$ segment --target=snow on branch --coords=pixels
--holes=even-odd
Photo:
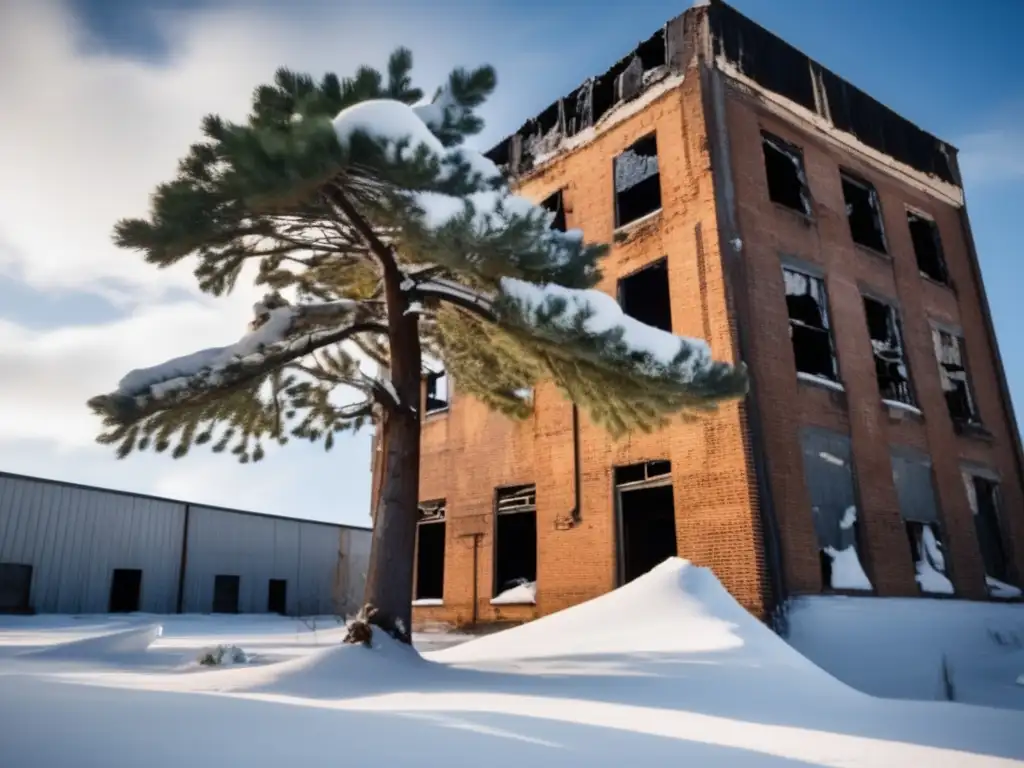
[[[116,391],[93,398],[88,403],[94,410],[120,423],[129,423],[207,393],[227,390],[246,383],[326,346],[339,343],[360,333],[387,334],[387,327],[375,319],[361,302],[346,300],[304,305],[291,305],[278,295],[272,293],[254,305],[254,319],[247,334],[231,345],[201,350],[148,368],[133,370],[122,378]]]

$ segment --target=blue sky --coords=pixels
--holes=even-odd
[[[0,102],[5,106],[0,128],[0,380],[0,469],[272,512],[354,523],[368,523],[369,435],[347,439],[331,454],[301,445],[273,455],[256,470],[201,450],[181,461],[141,454],[121,463],[92,442],[97,426],[83,405],[87,396],[111,388],[127,369],[237,338],[248,318],[252,291],[217,302],[197,293],[187,269],[159,272],[109,245],[110,226],[120,216],[143,214],[150,189],[170,175],[207,111],[242,117],[252,88],[281,66],[346,74],[360,63],[380,64],[398,43],[414,49],[419,84],[431,89],[453,65],[491,62],[499,71],[499,90],[483,113],[489,124],[479,143],[487,146],[590,75],[599,73],[690,3],[649,0],[603,5],[570,0],[387,2],[247,2],[236,0],[0,0]],[[1024,406],[1024,343],[1015,335],[1024,316],[1017,294],[1024,283],[1017,233],[1024,193],[1024,50],[1015,37],[1024,19],[1024,4],[991,0],[970,5],[909,0],[735,0],[734,6],[927,130],[960,147],[973,227],[1015,402]]]

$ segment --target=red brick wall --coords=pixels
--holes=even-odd
[[[918,592],[893,482],[889,444],[912,446],[931,454],[956,591],[963,597],[984,597],[982,563],[959,467],[963,459],[989,466],[1002,475],[1005,509],[1015,541],[1024,541],[1021,483],[1014,462],[1009,421],[999,399],[993,353],[983,330],[981,308],[956,208],[829,142],[820,132],[801,127],[735,90],[727,99],[727,118],[739,223],[749,278],[746,288],[754,314],[749,361],[762,401],[771,489],[778,509],[787,581],[794,592],[815,592],[821,588],[817,550],[804,478],[798,429],[807,423],[823,426],[851,435],[864,538],[861,557],[879,595],[912,595]],[[780,254],[790,254],[825,270],[833,333],[845,396],[797,381],[789,336]],[[862,286],[898,301],[910,374],[923,416],[894,421],[880,402],[862,300]],[[974,392],[991,439],[957,436],[948,417],[933,350],[929,317],[963,327]],[[814,208],[811,220],[772,203],[768,196],[760,134],[762,128],[801,147]],[[854,244],[849,233],[838,167],[843,166],[874,184],[881,199],[889,256],[881,256]],[[936,219],[955,290],[935,284],[919,276],[906,219],[906,205],[919,209]]]
[[[565,608],[615,588],[616,548],[613,503],[613,466],[669,457],[672,462],[679,554],[710,567],[748,610],[763,614],[765,573],[742,405],[733,403],[694,424],[675,423],[656,434],[635,434],[615,442],[581,415],[582,520],[574,529],[556,529],[556,518],[564,518],[574,506],[573,453],[570,404],[548,383],[537,388],[535,414],[526,422],[514,423],[458,392],[457,381],[449,413],[429,418],[424,426],[421,499],[447,498],[448,516],[444,606],[415,608],[415,621],[469,622],[473,613],[473,543],[465,534],[480,533],[477,572],[479,621],[526,619]],[[612,158],[652,130],[657,132],[663,208],[658,216],[630,230],[628,241],[614,246],[603,267],[605,278],[599,289],[613,293],[617,278],[667,254],[674,332],[709,339],[715,357],[734,361],[736,354],[721,265],[713,190],[698,77],[688,77],[678,88],[666,92],[643,111],[603,131],[589,144],[564,156],[523,181],[521,193],[537,202],[563,187],[569,227],[582,228],[589,240],[612,242],[614,224]],[[536,607],[491,607],[494,491],[497,486],[531,482],[537,485],[538,523],[538,595]]]

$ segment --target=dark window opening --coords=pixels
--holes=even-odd
[[[932,467],[926,455],[903,449],[899,452],[894,451],[891,456],[892,474],[898,500],[900,515],[903,521],[918,584],[923,593],[954,594],[954,588],[948,577],[948,565],[943,541]]]
[[[864,296],[864,304],[869,334],[871,341],[875,363],[876,377],[881,398],[886,401],[915,405],[910,383],[901,336],[901,330],[896,311],[893,307],[880,301]]]
[[[498,490],[495,531],[495,573],[494,596],[521,585],[535,583],[537,578],[536,491],[534,484]]]
[[[769,196],[771,201],[809,216],[811,215],[810,195],[808,190],[802,152],[797,148],[785,141],[762,131],[762,141]]]
[[[974,517],[976,531],[986,575],[989,580],[995,580],[1010,585],[1008,559],[1002,536],[1000,520],[1000,498],[998,482],[978,475],[968,475],[966,479],[968,483],[968,492]],[[989,583],[990,591],[995,586]]]
[[[915,565],[916,577],[921,591],[926,593],[953,594],[954,589],[946,574],[946,554],[938,525],[913,521],[904,521],[912,560]]]
[[[108,609],[109,613],[129,613],[138,611],[140,606],[142,571],[138,569],[113,569],[109,596]]]
[[[31,565],[12,563],[0,563],[0,613],[25,613],[30,611],[31,603],[30,598],[33,569]]]
[[[624,485],[649,481],[671,474],[671,462],[667,460],[654,460],[618,467],[614,471],[614,480],[616,487]]]
[[[938,228],[934,221],[908,210],[908,223],[918,268],[921,274],[944,285],[948,283],[948,276],[940,239]]]
[[[946,400],[948,412],[955,425],[960,426],[970,424],[976,425],[980,423],[972,390],[967,373],[962,339],[948,332],[938,329],[933,329],[933,341],[936,357],[939,365],[941,384]]]
[[[886,248],[880,201],[874,186],[869,183],[842,173],[841,178],[846,211],[852,238],[855,242],[878,252],[885,253]]]
[[[287,580],[283,579],[270,579],[268,585],[268,597],[267,608],[268,612],[283,615],[287,615]]]
[[[625,314],[641,322],[671,333],[672,325],[667,258],[662,258],[619,280],[618,285],[618,294],[620,306]]]
[[[540,203],[541,207],[554,214],[553,218],[550,225],[550,229],[558,231],[565,232],[567,227],[566,214],[565,214],[563,193],[562,190],[558,190]]]
[[[215,575],[212,613],[238,614],[239,608],[240,577],[236,575]]]
[[[621,227],[659,210],[662,205],[656,135],[650,134],[636,142],[613,160],[615,199],[615,227]]]
[[[443,600],[444,572],[445,563],[446,505],[444,500],[422,502],[419,507],[419,518],[417,526],[415,600]]]
[[[618,490],[621,539],[621,559],[620,568],[622,583],[628,583],[645,574],[666,560],[678,555],[673,490],[671,484],[652,487],[623,488]]]
[[[831,337],[824,280],[787,268],[783,268],[792,347],[797,371],[805,375],[837,381],[837,367]]]
[[[429,414],[446,410],[449,406],[449,382],[447,372],[442,370],[438,372],[429,372],[426,377],[426,413]]]

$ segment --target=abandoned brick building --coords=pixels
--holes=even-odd
[[[424,381],[421,492],[414,611],[415,620],[466,623],[524,620],[553,612],[613,589],[675,553],[709,567],[748,610],[766,619],[791,595],[831,591],[884,596],[949,595],[972,599],[1013,598],[1024,569],[1021,448],[966,212],[956,149],[925,132],[731,8],[717,0],[685,11],[605,73],[560,99],[488,153],[514,176],[519,192],[557,212],[552,226],[582,229],[589,240],[614,243],[600,289],[617,296],[626,313],[652,325],[708,340],[717,359],[746,361],[752,379],[750,396],[699,420],[613,441],[548,383],[535,388],[533,417],[520,423],[491,412],[437,372]]]

